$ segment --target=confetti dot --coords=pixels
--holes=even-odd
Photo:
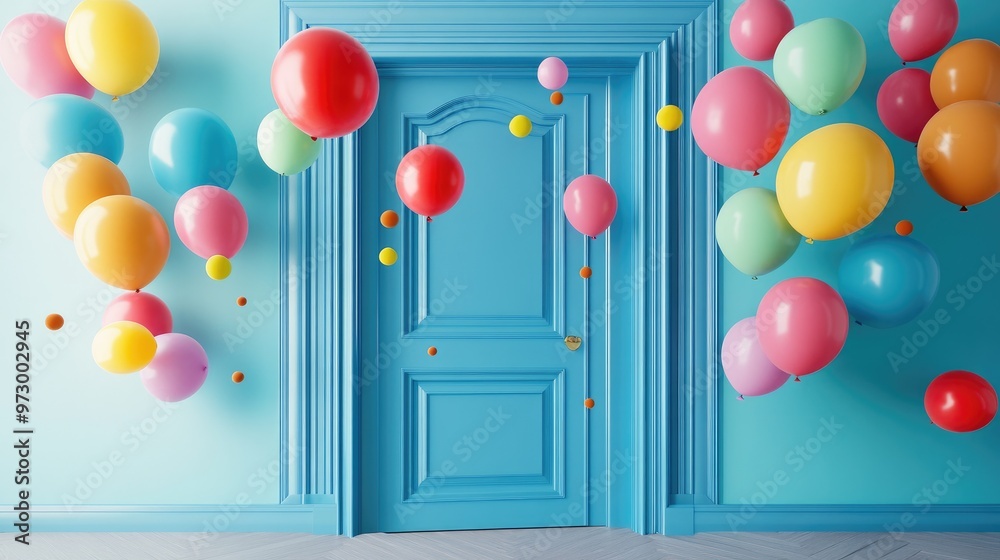
[[[589,266],[585,266],[581,268],[579,273],[581,277],[585,279],[589,279],[592,275],[592,270]]]
[[[517,115],[509,122],[509,129],[512,135],[518,138],[524,138],[528,136],[532,129],[532,124],[529,118],[524,115]]]
[[[910,235],[913,231],[914,227],[911,221],[907,220],[901,220],[896,224],[895,229],[896,233],[902,236],[906,236]]]
[[[427,351],[428,355],[433,356],[435,356],[438,352],[437,348],[433,346],[430,346]]]
[[[564,96],[561,92],[555,91],[550,96],[550,102],[554,105],[561,105],[564,100]]]
[[[592,409],[595,405],[595,401],[591,398],[587,398],[584,402],[584,406],[589,409]]]
[[[245,378],[245,376],[243,372],[237,371],[232,374],[232,381],[237,384],[243,382]]]
[[[49,314],[45,319],[45,326],[50,330],[57,330],[61,329],[64,325],[64,318],[59,314]]]
[[[666,131],[675,131],[683,124],[683,113],[680,108],[674,105],[665,105],[657,113],[656,118],[656,122],[659,127]]]
[[[397,226],[399,222],[399,216],[394,210],[388,210],[383,212],[380,218],[380,224],[386,228],[393,228]]]
[[[398,256],[395,250],[387,247],[382,249],[379,254],[379,260],[382,264],[386,266],[390,266],[396,263]]]
[[[241,307],[246,305],[247,303],[247,298],[242,296],[237,299],[237,305]]]

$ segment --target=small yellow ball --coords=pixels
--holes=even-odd
[[[666,131],[676,131],[683,123],[683,114],[680,108],[674,105],[665,105],[657,112],[656,119],[657,126]]]
[[[521,138],[527,137],[530,133],[532,129],[532,124],[529,118],[523,115],[517,115],[510,121],[509,128],[510,132],[516,137]]]
[[[379,260],[383,265],[388,266],[395,264],[398,258],[397,252],[394,249],[386,247],[381,250],[379,254]]]
[[[232,272],[232,265],[229,259],[221,255],[215,255],[208,259],[206,263],[206,272],[208,276],[214,280],[222,280],[227,278]]]

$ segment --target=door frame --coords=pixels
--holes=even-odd
[[[281,42],[311,26],[331,26],[347,31],[363,42],[380,68],[423,66],[424,75],[447,75],[443,62],[507,61],[546,52],[573,59],[581,65],[631,73],[635,94],[632,107],[640,126],[626,133],[638,149],[631,170],[635,192],[633,208],[619,214],[619,230],[635,232],[630,254],[609,253],[613,268],[632,271],[632,286],[622,312],[610,315],[611,333],[631,333],[624,352],[613,352],[607,370],[632,377],[630,390],[614,395],[608,409],[632,411],[609,434],[609,449],[625,451],[633,465],[609,488],[609,524],[642,533],[675,531],[688,520],[671,514],[671,505],[688,506],[696,495],[716,503],[715,403],[718,397],[714,356],[717,337],[714,229],[718,170],[696,146],[686,125],[677,133],[665,134],[654,126],[656,109],[670,102],[688,110],[696,94],[718,68],[719,0],[664,1],[660,0],[419,1],[397,2],[281,0]],[[356,135],[326,142],[318,163],[301,175],[282,178],[281,219],[281,365],[281,494],[284,504],[324,504],[337,518],[314,520],[316,531],[355,535],[360,530],[360,387],[358,342],[358,152]],[[485,20],[490,25],[468,29]]]

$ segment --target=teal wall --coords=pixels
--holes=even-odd
[[[77,258],[72,243],[62,237],[46,218],[40,195],[45,168],[25,156],[18,141],[18,122],[31,99],[4,77],[0,80],[0,123],[0,169],[4,170],[0,208],[0,291],[4,364],[13,365],[14,318],[31,319],[34,368],[31,385],[33,438],[32,477],[33,506],[63,504],[67,495],[86,505],[123,504],[233,504],[245,493],[251,503],[272,504],[278,500],[279,354],[279,315],[273,302],[279,286],[278,177],[265,167],[256,152],[254,137],[260,120],[275,107],[269,86],[270,65],[278,46],[278,5],[272,1],[134,0],[154,22],[162,44],[159,69],[146,88],[113,105],[107,95],[96,98],[120,120],[127,141],[122,166],[135,195],[153,204],[172,224],[174,198],[159,187],[151,175],[146,154],[151,130],[164,114],[181,107],[199,107],[218,113],[232,128],[240,148],[240,170],[231,191],[244,203],[251,223],[250,235],[228,280],[216,283],[205,276],[202,260],[190,253],[174,235],[169,263],[148,291],[163,298],[174,312],[175,330],[193,336],[206,348],[210,362],[209,378],[201,391],[188,400],[161,408],[142,386],[138,375],[117,376],[100,371],[91,358],[90,346],[106,302],[118,292],[89,275]],[[0,3],[0,19],[5,23],[21,13],[47,11],[65,20],[77,2],[69,0],[16,1]],[[13,423],[13,374],[0,376],[3,427]],[[43,327],[44,316],[57,311],[67,319],[67,326],[54,335]],[[14,497],[13,477],[0,478],[0,503]],[[246,381],[237,386],[229,379],[234,369],[246,372]],[[234,300],[243,294],[251,303],[239,309]]]
[[[851,238],[802,246],[784,267],[753,282],[719,257],[721,310],[719,341],[732,324],[753,314],[764,292],[783,278],[812,275],[835,286],[838,261],[851,244],[874,234],[891,232],[898,219],[911,219],[915,226],[914,236],[935,250],[941,265],[941,287],[937,298],[920,319],[926,326],[926,337],[918,321],[885,331],[852,324],[845,348],[831,365],[797,383],[789,383],[772,395],[740,401],[727,383],[722,390],[720,488],[724,503],[740,504],[742,500],[772,504],[975,504],[1000,502],[1000,487],[995,480],[1000,468],[1000,420],[974,434],[950,434],[931,425],[923,409],[923,392],[933,377],[950,369],[966,369],[979,373],[1000,388],[996,319],[1000,304],[1000,279],[984,262],[995,262],[1000,249],[995,223],[1000,201],[994,199],[960,215],[955,206],[938,197],[923,180],[917,166],[915,146],[893,136],[878,120],[875,102],[880,83],[901,65],[888,43],[885,26],[896,0],[843,0],[836,2],[789,0],[797,24],[828,16],[844,19],[861,31],[868,50],[868,66],[863,83],[849,103],[823,117],[810,117],[793,107],[791,131],[781,154],[755,178],[740,172],[725,171],[720,201],[748,185],[772,188],[779,160],[795,140],[820,127],[841,121],[866,125],[882,137],[893,152],[897,181],[888,207],[872,225]],[[1000,17],[1000,3],[960,0],[961,24],[953,42],[971,38],[1000,39],[995,23]],[[739,1],[725,0],[724,66],[748,64],[728,44],[728,24]],[[890,352],[910,359],[893,367]],[[936,57],[914,65],[930,70]],[[770,63],[752,64],[771,74]],[[920,346],[902,351],[906,339]],[[954,464],[962,475],[947,474]],[[824,429],[824,423],[836,423],[835,430]]]

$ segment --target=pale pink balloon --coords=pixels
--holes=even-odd
[[[888,26],[889,40],[894,50],[904,62],[923,60],[941,51],[953,38],[958,27],[959,12],[956,0],[900,0],[891,13]]]
[[[44,14],[32,13],[19,16],[10,21],[0,33],[0,62],[13,83],[34,98],[63,93],[92,98],[96,90],[80,74],[70,59],[65,42],[65,22]]]
[[[691,125],[694,138],[701,149],[712,159],[724,166],[735,169],[755,172],[770,162],[780,150],[787,134],[790,121],[790,105],[784,94],[771,78],[756,68],[740,66],[724,70],[709,81],[697,96],[691,112]]]
[[[541,62],[538,68],[537,73],[538,80],[543,87],[550,90],[556,90],[564,86],[568,80],[568,69],[566,64],[560,59],[556,57],[548,57]]]
[[[773,392],[789,380],[789,374],[776,367],[767,357],[760,345],[754,316],[737,322],[727,333],[723,341],[721,352],[722,366],[727,379],[740,396],[760,396]]]
[[[608,229],[616,214],[617,208],[617,198],[614,190],[608,182],[595,175],[584,175],[573,180],[569,185],[564,194],[564,212],[571,225],[580,232],[593,238]]]
[[[168,333],[155,337],[157,348],[154,358],[140,373],[141,381],[149,393],[159,400],[169,402],[181,401],[195,394],[205,382],[208,372],[208,360],[206,352],[200,344],[189,336],[178,333]]]
[[[910,142],[916,143],[927,122],[937,113],[938,109],[931,93],[931,74],[923,69],[913,68],[906,68],[897,71],[889,76],[883,83],[877,95],[877,110],[882,123],[895,135]]]
[[[189,190],[180,197],[175,208],[174,223],[178,236],[184,245],[198,256],[207,259],[215,255],[231,258],[237,254],[245,242],[248,231],[248,220],[245,210],[237,198],[226,190],[215,186],[201,186]]]
[[[776,367],[790,374],[798,376],[813,373],[826,366],[839,354],[845,343],[849,326],[848,313],[843,299],[831,286],[815,278],[799,277],[779,282],[766,293],[759,305],[756,317],[756,324],[761,347],[768,358]]]
[[[750,60],[759,61],[771,60],[782,38],[795,27],[794,19],[791,11],[783,0],[746,0],[735,11],[730,27],[730,39],[736,51],[742,56]]]
[[[173,328],[172,316],[168,307],[161,299],[147,292],[127,292],[117,297],[110,302],[104,313],[102,322],[103,326],[120,321],[129,321],[137,323],[143,326],[155,336],[171,332]]]

